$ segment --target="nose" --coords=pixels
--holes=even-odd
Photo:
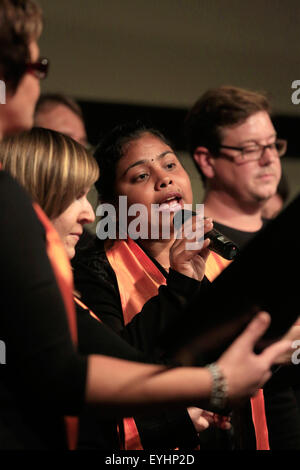
[[[263,150],[261,157],[259,161],[262,166],[270,164],[278,158],[275,151],[273,150],[269,147],[265,147]]]
[[[155,187],[156,190],[160,190],[165,188],[173,183],[172,179],[171,179],[170,175],[166,175],[165,173],[158,174],[156,182]]]
[[[83,206],[82,210],[80,214],[80,222],[83,226],[85,224],[94,222],[95,218],[95,214],[93,209],[90,203],[86,197],[85,197],[83,202]]]

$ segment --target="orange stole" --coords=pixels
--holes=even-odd
[[[106,246],[106,255],[116,275],[119,289],[125,325],[129,323],[134,316],[141,311],[144,304],[152,297],[157,295],[158,289],[161,285],[166,284],[166,279],[155,265],[138,245],[129,238],[126,240],[116,240],[111,247]],[[138,433],[138,431],[133,418],[126,418],[124,420],[125,450],[142,450],[143,448]]]
[[[266,419],[264,398],[263,389],[259,389],[256,395],[250,399],[251,403],[252,414],[252,418],[255,430],[256,440],[256,446],[257,450],[270,450],[269,444],[267,423]],[[210,252],[209,256],[206,263],[206,269],[205,274],[211,283],[231,262],[231,261],[225,259],[213,252]]]
[[[51,223],[40,207],[34,203],[33,206],[40,221],[44,226],[46,233],[46,246],[47,254],[57,281],[58,286],[61,292],[67,315],[72,339],[75,345],[77,342],[77,325],[73,297],[73,277],[70,264],[64,248],[58,235]],[[69,449],[72,450],[76,449],[78,434],[78,418],[73,416],[67,417],[66,415],[65,420],[68,443]]]
[[[106,255],[116,275],[119,289],[125,325],[129,323],[135,315],[141,311],[144,304],[151,298],[157,295],[159,287],[166,284],[166,279],[156,266],[138,245],[129,238],[126,240],[118,240],[114,242],[112,246],[106,249]]]

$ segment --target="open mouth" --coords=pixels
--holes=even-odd
[[[78,241],[80,238],[81,234],[76,233],[72,233],[69,235]]]
[[[178,194],[174,195],[171,195],[165,199],[159,204],[159,208],[158,210],[162,212],[165,211],[174,212],[182,209],[182,196]]]

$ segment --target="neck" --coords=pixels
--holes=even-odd
[[[211,190],[206,193],[204,201],[204,211],[206,217],[212,217],[215,221],[233,228],[244,231],[248,231],[250,232],[259,230],[262,226],[262,219],[261,215],[262,205],[258,202],[242,201],[224,192],[215,190]]]
[[[145,250],[149,255],[156,259],[157,262],[167,271],[169,271],[170,265],[170,249],[174,242],[172,238],[171,240],[140,240],[139,243]]]

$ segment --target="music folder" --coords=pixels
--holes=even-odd
[[[247,324],[259,310],[267,311],[271,316],[271,324],[266,333],[257,345],[257,351],[261,350],[269,344],[283,336],[300,316],[300,285],[299,281],[300,255],[300,232],[298,218],[300,214],[300,194],[274,219],[269,222],[246,246],[235,259],[213,282],[203,289],[191,300],[181,321],[169,327],[163,336],[164,348],[175,358],[185,365],[204,365],[217,359],[241,332]]]

